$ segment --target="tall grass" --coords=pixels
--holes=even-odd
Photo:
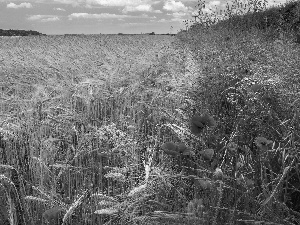
[[[292,199],[299,195],[298,158],[299,136],[298,116],[299,104],[298,97],[299,47],[297,43],[298,3],[290,3],[284,6],[266,9],[263,1],[249,1],[247,5],[240,5],[236,0],[233,6],[219,15],[203,15],[201,9],[204,3],[199,1],[199,19],[187,31],[179,33],[170,46],[165,46],[164,40],[158,40],[157,49],[164,47],[166,53],[153,53],[151,64],[144,69],[127,60],[124,45],[118,45],[110,38],[102,40],[106,46],[116,46],[105,50],[106,62],[95,61],[99,53],[86,51],[84,47],[97,45],[101,51],[97,37],[65,39],[59,37],[54,41],[50,38],[48,48],[53,50],[53,57],[40,60],[38,66],[31,66],[32,61],[22,59],[22,46],[17,46],[15,60],[9,62],[2,76],[1,111],[1,187],[0,222],[10,224],[44,224],[261,224],[296,224],[300,220],[298,203]],[[88,60],[84,65],[68,59],[72,54],[66,56],[55,50],[57,42],[79,56]],[[27,72],[8,74],[23,60]],[[112,66],[114,56],[119,58],[123,56],[126,63],[122,68],[119,62]],[[60,69],[61,60],[71,62]],[[147,40],[141,39],[141,46],[146,44]],[[140,51],[134,46],[135,55]]]
[[[178,35],[180,39],[189,44],[191,53],[198,62],[200,72],[197,77],[198,81],[191,95],[199,109],[207,109],[219,123],[210,140],[210,145],[218,149],[217,159],[222,167],[231,178],[235,177],[236,183],[227,186],[223,191],[223,207],[215,209],[214,219],[219,218],[223,214],[223,219],[220,223],[224,223],[224,216],[232,214],[231,218],[227,218],[231,223],[242,222],[255,223],[264,220],[275,224],[298,223],[299,219],[298,207],[296,201],[299,192],[297,188],[292,189],[299,181],[297,165],[298,155],[290,152],[297,152],[299,129],[294,122],[298,120],[299,99],[298,86],[299,63],[297,63],[299,52],[298,36],[299,32],[299,1],[291,2],[278,7],[266,8],[263,1],[255,1],[258,7],[251,5],[239,9],[239,2],[235,1],[232,6],[227,8],[223,17],[216,14],[204,15],[200,12],[198,20],[190,28],[187,32],[183,32]],[[255,184],[245,194],[239,193],[240,178],[246,182]],[[272,140],[273,145],[267,146],[267,139]],[[225,19],[215,23],[216,18]],[[254,211],[260,214],[253,215]],[[259,140],[264,140],[260,145]]]

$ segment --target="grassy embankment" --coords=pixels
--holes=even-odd
[[[219,202],[221,207],[214,216],[223,216],[231,214],[231,222],[238,215],[240,222],[243,213],[238,213],[239,203],[251,211],[256,213],[256,217],[248,218],[250,224],[257,220],[265,220],[269,222],[284,224],[289,223],[283,218],[294,218],[299,224],[299,185],[298,153],[299,149],[299,111],[300,37],[299,28],[300,24],[299,1],[295,1],[282,6],[264,9],[263,4],[256,6],[257,12],[247,14],[243,16],[236,15],[240,11],[245,11],[250,5],[245,8],[237,4],[226,11],[227,20],[218,23],[209,27],[205,26],[204,21],[212,22],[213,17],[198,17],[203,20],[193,26],[189,30],[178,35],[181,40],[188,44],[191,58],[197,62],[199,73],[193,77],[197,80],[190,95],[196,103],[196,109],[202,113],[209,112],[218,123],[207,141],[210,148],[217,149],[216,157],[226,175],[231,174],[231,178],[235,176],[236,180],[224,188],[219,190],[222,197]],[[252,187],[241,195],[239,187],[241,180]],[[223,223],[222,218],[218,223]]]
[[[66,224],[70,221],[74,224],[93,224],[110,221],[114,224],[219,224],[261,224],[265,222],[272,224],[291,224],[299,219],[299,205],[295,199],[298,193],[296,189],[299,182],[298,169],[299,127],[298,123],[299,49],[295,25],[299,24],[299,6],[291,4],[284,7],[250,14],[243,18],[234,16],[214,26],[204,28],[203,23],[193,26],[189,31],[178,34],[170,52],[162,57],[153,70],[135,71],[120,78],[120,74],[127,70],[115,71],[113,78],[106,76],[99,81],[99,75],[87,65],[70,73],[68,68],[57,68],[54,78],[48,79],[51,73],[44,73],[38,84],[30,85],[37,80],[29,80],[31,75],[9,77],[2,84],[2,110],[1,163],[13,166],[18,172],[7,166],[1,166],[2,201],[12,210],[1,207],[1,221],[8,221],[9,215],[25,224],[40,224],[42,212],[44,221],[51,221],[54,225],[60,219]],[[235,11],[230,7],[226,13]],[[125,78],[131,76],[130,82]],[[76,64],[69,69],[76,68]],[[88,76],[80,72],[87,72]]]

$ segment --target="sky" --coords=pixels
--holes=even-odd
[[[199,0],[0,0],[0,29],[11,29],[34,30],[48,35],[55,34],[115,34],[119,33],[136,34],[155,32],[156,34],[167,33],[176,33],[181,29],[185,29],[184,20],[193,20],[192,16],[198,14],[199,8],[196,7]],[[201,11],[205,13],[212,13],[224,8],[230,0],[206,0],[206,7]],[[270,0],[268,5],[274,5],[286,2],[286,0]],[[250,1],[252,0],[237,0],[241,2]]]

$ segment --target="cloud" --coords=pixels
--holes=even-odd
[[[157,16],[153,16],[151,17],[146,14],[143,14],[140,16],[137,17],[144,18],[148,18],[149,19],[150,18],[155,19],[156,17]]]
[[[172,14],[174,18],[181,18],[187,15],[185,12],[175,12]]]
[[[67,4],[69,4],[75,7],[76,6],[78,6],[87,2],[88,1],[90,0],[52,0],[56,3]]]
[[[186,7],[183,3],[179,1],[180,2],[176,2],[175,0],[169,0],[164,4],[163,9],[167,11],[177,12],[182,11],[188,11],[188,7]]]
[[[153,11],[153,7],[152,9],[151,5],[147,4],[143,5],[133,6],[127,6],[121,11],[124,13],[136,11],[150,12]]]
[[[57,17],[49,17],[51,18],[46,18],[41,20],[41,22],[51,22],[61,20]]]
[[[215,1],[212,1],[208,4],[211,6],[217,6],[221,4],[221,2],[217,0],[213,0]]]
[[[105,13],[98,14],[80,13],[73,13],[68,16],[69,20],[78,19],[114,19],[123,20],[124,18],[156,18],[155,16],[151,17],[150,17],[146,14],[143,14],[139,16],[121,15]]]
[[[150,4],[141,4],[143,5],[131,6],[126,6],[122,11],[123,13],[132,12],[137,12],[135,11],[144,12],[161,13],[163,12],[160,10],[154,10]]]
[[[119,6],[123,7],[130,6],[135,6],[144,5],[149,2],[151,1],[147,0],[86,0],[88,4],[93,4],[105,6]]]
[[[35,20],[39,20],[42,19],[46,17],[50,17],[52,16],[42,15],[33,15],[29,17],[28,20],[33,20],[31,21]]]
[[[26,3],[21,3],[18,5],[14,3],[11,3],[7,4],[7,8],[11,8],[15,9],[20,8],[32,8],[32,4],[30,3],[28,3],[24,2]]]
[[[163,18],[155,22],[159,22],[163,23],[167,22],[167,20]]]
[[[54,15],[33,15],[29,17],[28,16],[28,20],[34,21],[47,22],[51,22],[60,20],[59,17],[58,17]]]
[[[78,18],[89,19],[121,19],[126,18],[131,16],[124,15],[120,15],[105,13],[97,14],[81,13],[73,13],[68,16],[69,20],[78,19]]]
[[[61,8],[54,8],[54,10],[61,11],[67,11],[65,9]]]
[[[84,5],[90,6],[94,5],[110,7],[119,7],[134,6],[143,5],[149,3],[153,4],[152,3],[151,0],[52,0],[55,2],[65,4],[72,4],[73,6]]]
[[[287,1],[281,0],[275,0],[271,1],[268,1],[267,6],[268,7],[277,6],[285,3]]]
[[[124,26],[128,27],[132,27],[133,25],[133,27],[138,26],[145,26],[150,24],[146,23],[124,23]]]

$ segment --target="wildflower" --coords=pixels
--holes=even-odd
[[[247,187],[249,188],[253,188],[255,184],[253,180],[251,179],[247,179],[249,178],[245,177],[245,182]]]
[[[209,160],[209,162],[212,158],[214,154],[214,150],[212,149],[205,149],[200,152],[200,153],[205,160]]]
[[[236,170],[238,170],[244,166],[245,165],[241,162],[237,162],[236,165]]]
[[[164,143],[161,147],[161,148],[166,154],[175,156],[179,155],[178,151],[178,147],[175,143],[171,142],[168,142]]]
[[[227,149],[231,152],[237,152],[238,145],[236,143],[232,142],[231,142],[227,144]]]
[[[218,169],[217,167],[213,175],[216,180],[222,180],[223,176],[223,172],[222,172],[221,168],[218,167]]]
[[[203,202],[202,199],[194,199],[188,203],[187,209],[187,213],[189,213],[195,216],[200,217],[202,215],[204,208]]]
[[[216,168],[219,163],[219,161],[216,157],[210,164],[210,166],[212,169]]]
[[[43,219],[44,219],[48,222],[55,221],[59,221],[59,219],[62,219],[64,214],[65,209],[63,209],[63,208],[59,206],[56,206],[47,210],[43,213]]]
[[[262,85],[260,84],[254,84],[249,88],[254,92],[258,92],[262,87]]]
[[[207,179],[198,179],[196,183],[197,184],[198,184],[200,188],[204,189],[202,190],[210,189],[212,186],[211,181]]]
[[[191,132],[195,135],[200,133],[204,128],[209,127],[214,127],[216,124],[215,120],[210,116],[207,114],[203,114],[205,115],[199,116],[195,115],[197,116],[192,117],[191,122]]]
[[[240,176],[236,178],[237,184],[239,185],[243,185],[245,181],[244,176],[241,174]]]
[[[179,143],[177,146],[177,149],[179,153],[183,153],[187,150],[187,146],[183,143]]]
[[[195,155],[195,153],[192,149],[188,148],[181,154],[185,155],[195,156],[193,155]]]
[[[249,147],[245,145],[240,148],[242,149],[240,149],[243,154],[248,155],[250,152],[251,151]]]
[[[267,147],[268,145],[273,143],[273,141],[269,140],[265,139],[267,138],[262,137],[258,137],[255,139],[255,143],[258,148],[262,150],[267,150]]]

